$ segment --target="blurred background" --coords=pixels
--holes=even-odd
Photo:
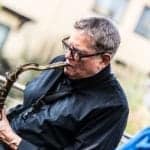
[[[119,28],[122,39],[121,45],[112,63],[113,70],[124,88],[128,99],[130,110],[129,118],[126,130],[129,134],[133,134],[145,127],[150,125],[150,0],[76,0],[5,0],[0,0],[0,74],[3,75],[8,71],[14,70],[18,66],[25,63],[33,62],[41,64],[47,64],[53,57],[64,53],[61,44],[61,39],[70,34],[74,21],[87,16],[106,16],[112,18]],[[23,94],[15,90],[10,93],[11,100],[7,102],[7,106],[13,106],[15,101],[21,101]],[[23,73],[19,79],[19,82],[23,84],[30,80],[38,74],[34,72]]]

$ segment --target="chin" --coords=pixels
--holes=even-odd
[[[68,78],[73,79],[75,79],[75,75],[73,71],[71,70],[73,69],[69,69],[65,67],[64,69],[64,73],[67,77],[68,75]]]
[[[68,74],[74,72],[74,71],[73,67],[69,66],[65,66],[67,67],[64,67],[64,72]]]

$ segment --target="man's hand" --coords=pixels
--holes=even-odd
[[[17,150],[18,146],[19,145],[21,141],[21,137],[18,136],[12,129],[9,123],[4,110],[3,109],[0,113],[1,113],[2,120],[0,120],[0,140],[7,144],[12,150]]]

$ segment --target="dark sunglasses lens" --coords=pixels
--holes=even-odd
[[[70,53],[70,54],[72,58],[73,59],[79,61],[80,59],[80,55],[75,48],[71,48],[65,41],[66,40],[62,40],[62,45],[65,52],[67,52],[69,49]]]
[[[78,61],[80,60],[80,56],[78,52],[75,52],[74,55],[74,59]]]

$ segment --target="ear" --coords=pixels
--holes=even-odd
[[[103,65],[106,66],[109,64],[112,57],[112,54],[108,53],[106,53],[101,56]]]

